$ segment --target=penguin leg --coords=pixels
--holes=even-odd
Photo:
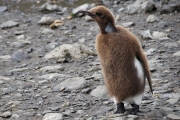
[[[120,114],[125,112],[124,103],[120,102],[121,103],[117,103],[117,111],[113,114]]]
[[[129,114],[135,115],[138,111],[139,113],[139,105],[135,104],[131,104],[132,108],[133,107],[128,113]]]

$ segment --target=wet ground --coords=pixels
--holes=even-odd
[[[94,97],[90,94],[98,86],[104,85],[103,79],[99,65],[99,61],[96,54],[94,46],[95,42],[95,37],[99,31],[95,22],[87,22],[82,18],[77,18],[69,20],[65,18],[69,16],[72,9],[84,3],[89,3],[85,0],[79,0],[75,2],[58,1],[58,5],[65,7],[71,7],[62,15],[58,15],[55,13],[43,14],[39,11],[39,7],[47,1],[41,1],[39,2],[31,0],[24,0],[17,2],[11,2],[11,0],[0,0],[0,6],[4,5],[8,7],[8,11],[0,13],[0,24],[1,24],[9,20],[19,22],[19,26],[0,30],[0,56],[10,55],[11,56],[18,51],[22,51],[32,57],[18,62],[8,59],[0,59],[0,87],[1,91],[0,96],[0,119],[34,120],[42,120],[44,115],[50,113],[60,113],[63,115],[63,119],[71,120],[78,119],[82,120],[87,119],[91,120],[100,119],[118,119],[117,117],[111,116],[115,110],[115,106],[108,95],[101,97]],[[132,32],[137,35],[144,47],[145,52],[151,51],[147,59],[153,63],[152,77],[153,81],[153,87],[155,94],[151,96],[147,85],[142,104],[140,107],[141,112],[137,114],[138,119],[171,119],[170,115],[175,115],[180,116],[180,63],[180,57],[172,55],[180,50],[180,13],[176,12],[165,14],[161,14],[157,11],[150,13],[141,13],[132,15],[128,15],[122,12],[118,12],[118,8],[125,7],[132,2],[125,2],[115,7],[110,4],[107,6],[112,9],[115,16],[119,15],[121,19],[117,20],[117,24],[128,22],[134,22],[135,25],[129,27]],[[92,50],[95,53],[79,60],[68,59],[65,63],[58,62],[58,59],[44,59],[45,55],[56,47],[65,44],[73,44],[75,43],[81,43]],[[61,26],[54,30],[54,34],[43,34],[42,32],[44,28],[49,28],[48,25],[39,26],[38,21],[44,16],[51,16],[64,21],[64,26]],[[74,78],[77,77],[82,77],[87,83],[83,88],[76,90],[64,90],[64,88],[60,88],[61,90],[54,90],[57,85],[68,79]],[[158,31],[166,33],[170,39],[163,39],[145,40],[140,37],[140,32],[148,29],[152,31]],[[18,37],[14,32],[23,31],[24,38],[32,43],[20,47],[14,46],[12,43],[17,41]],[[40,71],[40,69],[47,66],[62,66],[63,70],[45,71]],[[160,22],[146,23],[146,19],[151,14],[156,15],[160,20]],[[63,74],[63,77],[48,79],[39,77],[45,75],[49,75],[51,73]],[[6,112],[10,113],[9,117],[5,118],[1,116]],[[91,77],[99,74],[100,77]],[[51,43],[55,44],[55,46],[51,47]],[[83,38],[85,42],[80,42]],[[177,100],[173,102],[169,100]],[[129,105],[125,106],[129,109]],[[163,21],[166,23],[159,23]]]

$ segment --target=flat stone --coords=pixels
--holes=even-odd
[[[102,74],[99,74],[95,73],[91,76],[96,80],[98,80],[102,79],[103,75],[102,77]]]
[[[63,81],[57,86],[64,87],[65,87],[66,90],[78,90],[83,88],[87,86],[87,82],[86,82],[85,78],[81,77],[73,77],[75,78],[71,78]]]
[[[61,11],[61,7],[55,4],[50,4],[52,3],[48,2],[46,3],[41,6],[39,11],[47,11],[51,12],[56,11]]]
[[[0,13],[3,12],[7,11],[8,10],[7,6],[0,6]]]
[[[167,117],[173,120],[180,120],[180,116],[173,114],[169,114]]]
[[[152,54],[157,50],[155,48],[151,48],[149,49],[144,53],[148,56],[154,55]]]
[[[146,21],[146,23],[150,23],[157,22],[160,20],[154,15],[149,15]]]
[[[42,17],[40,21],[37,23],[40,25],[51,25],[53,23],[55,23],[53,22],[57,19],[56,18],[50,17],[44,17],[46,16]]]
[[[51,74],[46,74],[38,77],[38,78],[45,79],[49,80],[57,78],[66,78],[67,76],[67,75],[56,73],[49,73]]]
[[[53,72],[62,71],[64,70],[64,66],[59,65],[55,65],[53,66],[46,66],[42,68],[39,69],[39,71],[51,73]]]
[[[51,35],[55,33],[55,31],[48,28],[42,28],[42,29],[41,33],[47,35]]]
[[[25,71],[31,69],[29,68],[19,68],[15,69],[9,70],[9,72],[20,72]]]
[[[106,95],[107,93],[106,87],[103,85],[99,86],[98,86],[91,92],[90,96],[91,94],[92,96],[100,98]]]
[[[173,48],[177,48],[178,47],[178,43],[176,42],[169,42],[171,43],[167,43],[166,42],[165,47],[170,49]]]
[[[121,25],[125,27],[129,27],[134,25],[134,22],[127,22],[125,23],[121,23]]]
[[[17,105],[21,104],[21,101],[11,101],[6,104],[5,105],[5,106],[12,107],[19,106]]]
[[[5,22],[0,25],[1,29],[14,27],[19,25],[19,23],[17,22],[15,22],[11,20],[6,22]]]
[[[20,40],[16,42],[12,42],[11,45],[12,46],[18,48],[25,47],[26,45],[30,45],[31,43],[31,41],[24,40]]]
[[[43,120],[62,120],[63,119],[63,115],[60,113],[48,113],[43,116]]]
[[[177,56],[178,58],[180,55],[180,51],[178,51],[172,55],[173,57]]]
[[[8,60],[12,57],[9,55],[2,55],[4,56],[0,56],[0,60]]]

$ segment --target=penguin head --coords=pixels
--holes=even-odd
[[[106,30],[104,30],[108,27],[107,26],[111,25],[113,28],[115,25],[115,21],[113,15],[110,11],[109,9],[104,6],[97,6],[87,11],[79,11],[79,13],[84,13],[82,14],[90,16],[93,20],[97,22],[99,26],[102,33],[106,33]]]

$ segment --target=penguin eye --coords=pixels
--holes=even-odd
[[[96,12],[97,17],[98,16],[101,16],[102,14],[98,12]]]

